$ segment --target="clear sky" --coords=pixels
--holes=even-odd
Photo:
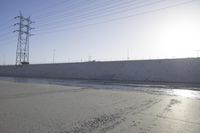
[[[15,56],[17,44],[17,34],[11,32],[18,28],[11,25],[18,22],[12,18],[18,15],[20,10],[25,17],[31,16],[32,21],[36,21],[32,26],[37,28],[31,32],[35,35],[30,38],[30,63],[51,63],[53,60],[53,52],[55,49],[55,62],[72,62],[94,60],[98,61],[109,60],[124,60],[128,58],[132,60],[139,59],[175,58],[190,57],[197,57],[197,50],[200,50],[200,0],[0,0],[0,64],[15,64]]]

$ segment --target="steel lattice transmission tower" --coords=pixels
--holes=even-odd
[[[23,16],[20,12],[20,15],[14,18],[19,20],[19,22],[13,25],[18,26],[19,26],[19,29],[14,31],[14,32],[18,32],[18,38],[16,54],[16,65],[20,65],[29,64],[29,37],[33,34],[30,34],[30,31],[34,28],[31,28],[31,24],[34,22],[30,20],[30,16],[27,18],[23,17]]]

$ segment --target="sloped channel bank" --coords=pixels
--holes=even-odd
[[[200,84],[200,58],[185,58],[183,59],[169,59],[149,60],[121,61],[99,62],[93,62],[71,63],[47,64],[38,64],[18,66],[0,66],[0,76],[24,77],[41,78],[47,78],[68,79],[101,80],[120,81],[157,82],[166,82],[189,83],[195,83]]]

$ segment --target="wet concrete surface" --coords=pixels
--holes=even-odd
[[[109,83],[99,82],[55,80],[40,79],[8,78],[0,79],[0,132],[5,133],[199,133],[200,129],[200,93],[197,87],[174,87],[170,85],[134,84]]]

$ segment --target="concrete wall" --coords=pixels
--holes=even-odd
[[[172,82],[195,83],[200,83],[200,58],[188,58],[186,59],[176,59],[154,60],[149,60],[129,61],[125,61],[103,62],[96,62],[74,63],[52,64],[25,65],[23,66],[0,66],[0,76],[28,77],[51,78],[59,78],[74,79],[78,79],[109,80],[132,81],[152,82],[150,81],[157,82]]]

